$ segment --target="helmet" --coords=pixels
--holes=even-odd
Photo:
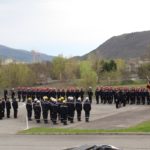
[[[85,100],[88,101],[89,101],[89,97],[86,97]]]
[[[27,99],[30,101],[33,99],[30,97]]]
[[[34,102],[37,102],[39,100],[36,98],[35,97]]]
[[[40,104],[40,102],[41,101],[37,100],[37,103]]]
[[[66,104],[66,100],[63,100],[63,103]]]
[[[70,99],[71,100],[75,99],[71,96]]]
[[[48,97],[46,96],[43,97],[44,100],[48,100]]]
[[[62,101],[60,97],[58,100],[60,103]]]
[[[81,101],[81,97],[78,97],[78,100]]]
[[[62,102],[64,99],[64,97],[59,98],[61,99]]]

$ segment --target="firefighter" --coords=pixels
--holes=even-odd
[[[96,103],[97,104],[99,104],[99,88],[97,87],[95,91]]]
[[[38,100],[36,97],[33,102],[33,106],[34,116],[35,119],[35,107]]]
[[[32,118],[32,98],[29,97],[26,104],[27,116],[29,121],[32,121],[31,116]]]
[[[84,99],[84,91],[82,87],[80,90],[80,95],[82,103]]]
[[[18,110],[18,102],[15,97],[12,102],[12,106],[14,111],[14,118],[17,118]]]
[[[5,114],[6,102],[4,98],[2,98],[2,105],[3,111],[2,112],[2,116],[5,117]]]
[[[54,97],[51,103],[51,112],[52,110],[51,115],[52,113],[51,119],[53,123],[53,124],[57,124],[57,118],[58,108],[58,104],[56,99]]]
[[[11,99],[13,100],[15,97],[15,93],[14,88],[12,88],[11,93]]]
[[[18,99],[20,103],[21,100],[21,88],[18,88],[17,91]]]
[[[8,97],[6,101],[6,106],[7,118],[10,118],[10,113],[11,107],[11,103]]]
[[[73,97],[68,97],[68,102],[67,100],[68,108],[68,113],[69,117],[68,115],[68,119],[70,122],[71,123],[75,122],[74,121],[75,108],[74,99]]]
[[[4,91],[4,96],[5,102],[7,100],[8,92],[8,90],[6,88]]]
[[[88,122],[89,122],[90,113],[91,109],[91,102],[90,102],[88,97],[87,96],[83,105],[83,108],[85,112],[85,121]]]
[[[88,91],[87,92],[90,103],[92,103],[92,98],[93,94],[92,87],[89,87]]]
[[[40,123],[41,111],[41,105],[39,100],[37,100],[35,106],[34,105],[35,118],[37,123]]]
[[[0,120],[4,119],[3,118],[3,108],[2,99],[0,97]]]
[[[78,97],[77,101],[76,102],[75,108],[77,112],[77,120],[80,121],[81,121],[81,117],[82,107],[81,97]]]
[[[42,105],[42,109],[43,113],[42,111],[43,115],[44,123],[47,124],[48,122],[48,114],[49,106],[48,97],[46,96],[43,97]]]
[[[66,102],[65,99],[60,107],[61,117],[61,118],[64,125],[67,125],[68,111],[68,107]]]

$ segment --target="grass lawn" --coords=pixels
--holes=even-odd
[[[68,129],[60,128],[32,128],[27,130],[21,131],[20,130],[19,134],[35,134],[39,135],[40,134],[44,135],[57,134],[94,134],[111,133],[150,133],[150,121],[145,121],[147,122],[144,122],[135,126],[129,128],[121,129],[108,130],[96,129],[78,129],[66,128]]]

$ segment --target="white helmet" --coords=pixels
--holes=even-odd
[[[75,99],[71,96],[70,99],[71,100]]]
[[[41,101],[37,100],[37,103],[40,104],[40,102]]]
[[[36,98],[35,97],[34,102],[37,102],[39,100]]]
[[[85,100],[89,101],[89,97],[86,97]]]
[[[81,101],[81,97],[78,97],[78,100]]]

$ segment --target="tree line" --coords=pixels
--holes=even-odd
[[[62,56],[57,56],[50,62],[45,62],[28,64],[16,63],[12,63],[5,65],[0,64],[0,84],[1,88],[5,88],[21,86],[33,86],[39,83],[45,82],[46,84],[47,80],[47,79],[64,81],[69,80],[74,80],[78,79],[77,83],[75,84],[82,85],[83,87],[94,86],[104,80],[110,80],[123,79],[128,78],[129,71],[128,73],[126,70],[126,66],[125,61],[121,59],[109,60],[104,60],[94,57],[88,58],[87,60],[83,60],[69,59]],[[138,73],[139,77],[144,78],[145,78],[150,75],[150,62],[149,64],[145,64],[140,66],[137,73]]]

